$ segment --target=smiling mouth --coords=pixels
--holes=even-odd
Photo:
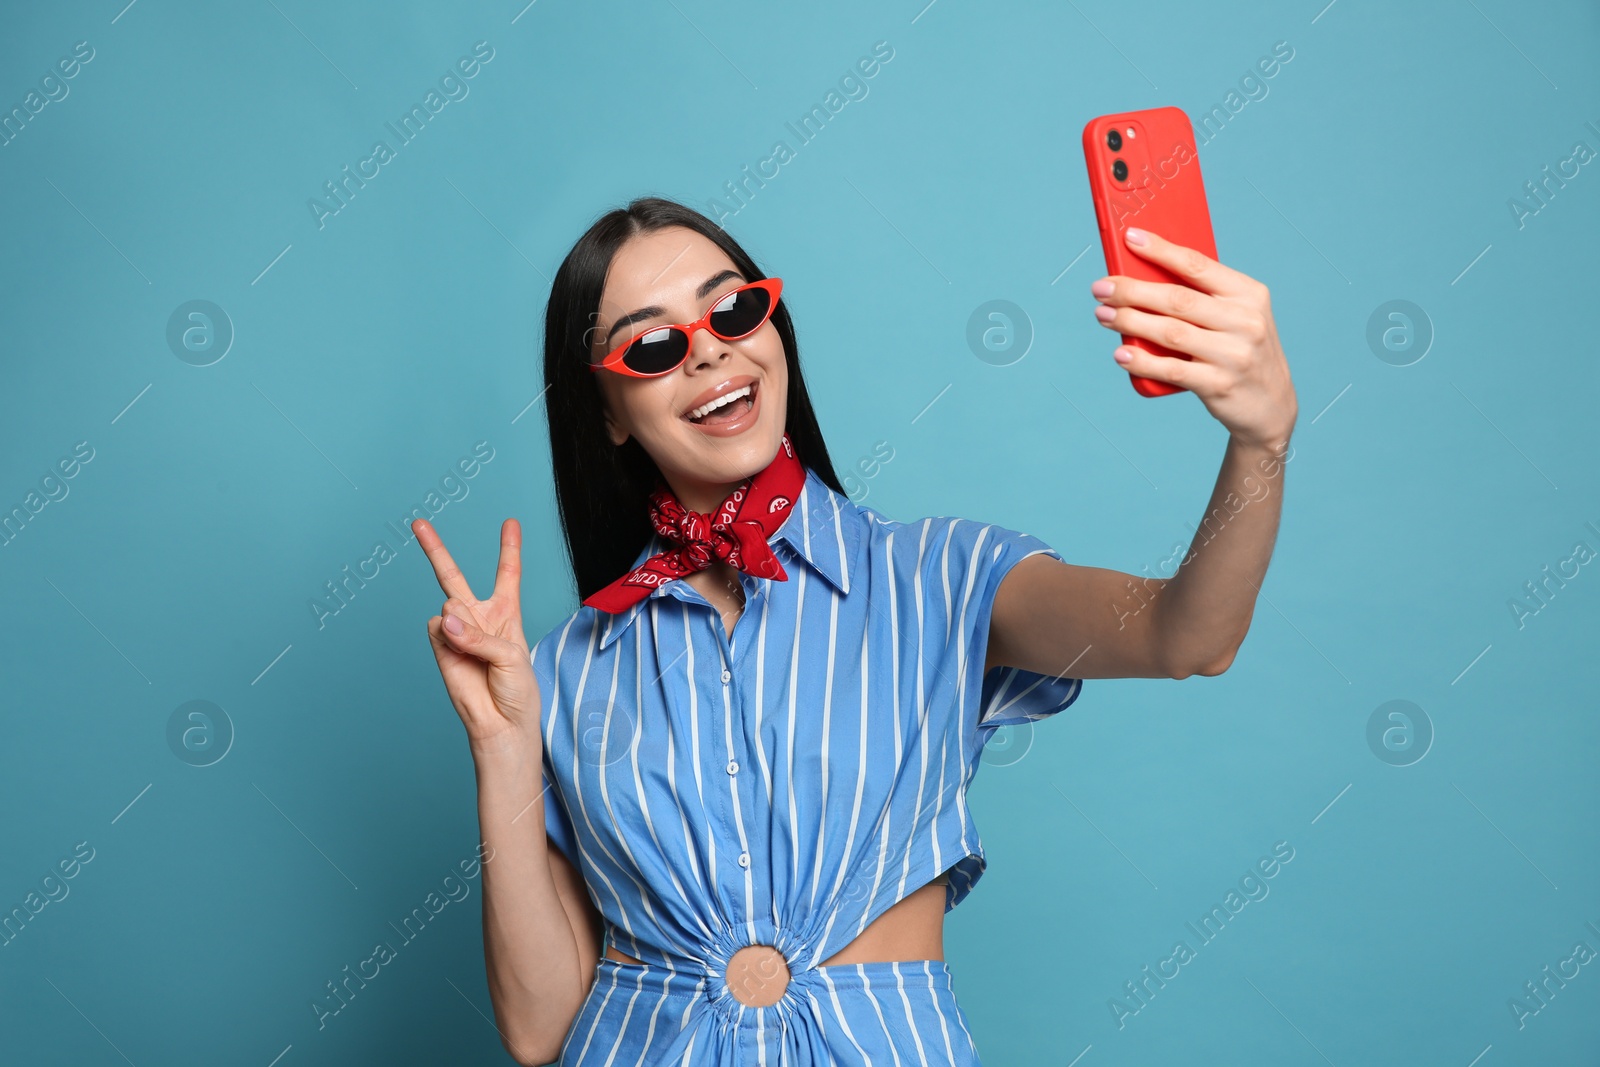
[[[752,382],[740,389],[734,390],[712,402],[682,416],[686,420],[698,425],[713,425],[735,421],[753,410],[757,386],[757,382]]]

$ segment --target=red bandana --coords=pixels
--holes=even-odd
[[[639,602],[661,585],[707,567],[721,558],[740,571],[778,580],[788,579],[767,540],[783,523],[804,485],[806,472],[786,432],[772,462],[729,495],[711,515],[686,510],[666,486],[657,487],[650,495],[652,524],[661,536],[682,546],[645,559],[637,568],[582,600],[584,604],[615,615]]]

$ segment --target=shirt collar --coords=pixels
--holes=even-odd
[[[796,578],[794,562],[801,560],[842,594],[849,593],[850,565],[860,533],[856,522],[857,506],[849,498],[832,489],[807,466],[805,481],[796,503],[776,533],[768,539],[792,583]],[[681,578],[652,590],[648,595],[619,614],[606,616],[598,647],[602,651],[623,634],[636,617],[656,597],[675,595],[683,597]],[[651,556],[670,547],[671,543],[654,532],[629,567],[630,572]]]

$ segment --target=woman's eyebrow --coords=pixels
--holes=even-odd
[[[606,335],[606,344],[610,344],[613,336],[620,329],[646,319],[663,315],[665,310],[658,306],[650,306],[635,311],[618,319],[609,329]],[[696,290],[696,299],[703,299],[723,283],[731,279],[744,279],[737,270],[727,269],[706,280]]]

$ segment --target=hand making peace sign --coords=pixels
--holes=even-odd
[[[445,685],[475,749],[506,744],[539,752],[540,701],[520,616],[521,536],[518,520],[506,519],[502,526],[500,555],[493,594],[486,600],[477,599],[434,528],[425,520],[417,519],[410,525],[448,598],[440,612],[428,620],[427,630]]]

